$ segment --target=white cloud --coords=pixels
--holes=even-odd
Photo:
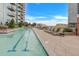
[[[38,16],[40,17],[34,16],[25,16],[26,19],[31,20],[42,19],[46,18],[48,17]]]
[[[29,22],[34,23],[32,22],[40,23],[48,25],[55,25],[59,23],[66,24],[68,23],[68,17],[62,16],[55,16],[50,19],[42,20],[36,20],[40,18],[40,19],[49,18],[47,17],[39,16],[39,17],[27,16],[25,17],[27,22]]]
[[[36,5],[40,5],[40,3],[35,3]]]
[[[60,19],[60,20],[64,19],[68,19],[68,17],[62,16],[54,16],[55,19]]]
[[[40,17],[35,17],[38,18],[45,18],[47,17],[38,16]]]
[[[30,20],[34,20],[36,18],[32,16],[26,16],[25,19]]]

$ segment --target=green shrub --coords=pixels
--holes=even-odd
[[[24,26],[28,27],[26,26],[28,26],[28,22],[24,22]]]
[[[18,24],[19,27],[22,27],[24,25],[23,21],[20,21]]]
[[[11,28],[15,28],[16,25],[14,19],[13,19],[8,23],[8,27]]]
[[[68,28],[64,28],[63,32],[72,32],[72,29]]]
[[[57,28],[56,32],[59,32],[61,28]]]
[[[2,21],[0,24],[1,25],[3,25]]]
[[[32,25],[33,27],[36,26],[36,23],[33,23]]]
[[[52,31],[55,31],[55,29],[54,27]]]
[[[10,24],[7,22],[4,24],[8,26]]]

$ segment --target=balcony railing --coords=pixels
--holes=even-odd
[[[21,19],[21,17],[18,17],[18,19]]]
[[[21,13],[21,16],[25,15],[23,14],[25,13]]]
[[[11,11],[15,11],[14,7],[10,6],[7,6],[7,8]]]
[[[18,16],[20,16],[19,14]]]
[[[22,10],[20,9],[18,9],[18,12],[22,12]]]
[[[13,17],[15,17],[15,14],[13,13],[8,13],[8,16]]]
[[[17,3],[22,6],[23,6],[23,3]]]
[[[18,8],[21,8],[19,5]]]
[[[19,8],[23,8],[23,6],[19,5],[18,6]]]
[[[23,20],[24,18],[24,17],[20,15],[21,16],[18,16],[19,21],[20,20]]]

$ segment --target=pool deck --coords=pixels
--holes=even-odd
[[[65,37],[59,36],[54,36],[43,31],[44,30],[38,30],[40,29],[33,28],[33,29],[37,35],[43,45],[47,52],[48,52],[49,56],[79,56],[79,36],[63,36]]]
[[[16,28],[14,29],[8,29],[0,30],[0,34],[6,34],[12,32],[13,32],[19,29],[20,28]]]

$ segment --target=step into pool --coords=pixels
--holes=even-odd
[[[20,28],[22,29],[17,30],[17,31],[6,34],[0,34],[0,55],[5,56],[47,56],[48,55],[46,51],[41,43],[35,34],[32,29],[28,28],[30,29],[27,28],[27,29]]]

